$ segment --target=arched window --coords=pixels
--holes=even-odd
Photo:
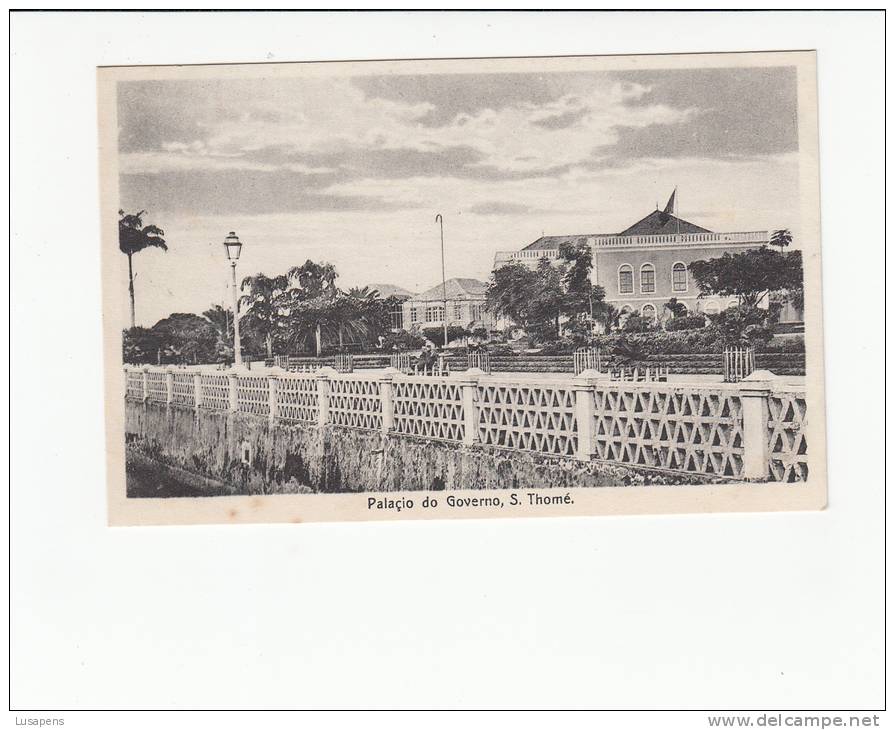
[[[649,263],[644,263],[640,269],[640,283],[641,293],[655,293],[655,269],[653,265]]]
[[[621,307],[620,311],[620,315],[622,315],[622,316],[631,314],[632,310],[630,306],[626,304]]]
[[[633,293],[634,289],[633,280],[633,268],[627,264],[622,264],[618,270],[618,289],[620,294],[628,294]]]
[[[719,314],[719,304],[715,301],[710,301],[705,304],[704,310],[706,314]]]
[[[672,268],[672,292],[686,292],[688,288],[687,266],[681,262],[676,262]]]
[[[646,319],[651,320],[655,320],[657,313],[656,307],[650,303],[643,305],[641,312],[641,316]]]

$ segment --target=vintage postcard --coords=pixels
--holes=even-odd
[[[819,509],[826,504],[816,62],[812,51],[677,55],[393,61],[103,68],[98,69],[109,509],[113,525],[540,516]]]

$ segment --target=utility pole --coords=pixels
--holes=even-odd
[[[440,213],[436,215],[436,221],[440,226],[441,254],[442,284],[443,306],[444,345],[446,348],[448,344],[448,331],[446,287],[444,249],[443,222],[443,218]]]

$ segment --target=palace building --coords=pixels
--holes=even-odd
[[[719,257],[727,253],[734,254],[769,244],[769,232],[765,230],[726,232],[714,232],[673,215],[676,195],[675,190],[663,211],[657,209],[619,233],[557,236],[543,236],[519,251],[499,252],[495,255],[495,269],[516,261],[535,268],[541,258],[558,259],[560,246],[564,243],[588,243],[593,251],[594,261],[592,281],[604,288],[606,300],[624,313],[636,312],[648,318],[660,316],[664,304],[674,297],[691,312],[717,313],[722,309],[737,303],[736,297],[699,296],[700,292],[689,272],[689,265],[694,261]]]

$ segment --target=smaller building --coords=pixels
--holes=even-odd
[[[426,291],[412,297],[403,303],[403,326],[404,330],[421,329],[445,325],[445,320],[449,326],[459,326],[469,329],[484,327],[489,330],[494,327],[494,319],[485,309],[487,284],[477,279],[463,278],[453,278],[446,281],[444,287],[439,284]]]

